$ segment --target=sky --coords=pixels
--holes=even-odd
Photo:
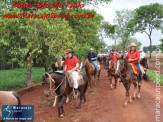
[[[104,17],[105,21],[107,21],[111,23],[112,24],[114,24],[115,11],[124,9],[133,10],[136,8],[137,8],[143,5],[148,5],[148,4],[157,2],[161,4],[163,4],[163,0],[111,0],[113,1],[109,4],[98,5],[98,7],[89,6],[90,9],[94,9],[100,14]],[[133,36],[137,38],[137,40],[141,42],[142,44],[141,48],[142,47],[145,46],[149,46],[150,43],[149,40],[148,36],[144,33],[143,34],[139,33],[137,33]],[[160,38],[163,38],[163,36],[161,32],[162,31],[153,30],[152,37],[152,43],[155,45],[160,44]],[[104,38],[105,43],[110,46],[115,43],[114,42],[114,41],[108,38]]]

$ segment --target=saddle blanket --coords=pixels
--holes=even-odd
[[[137,67],[134,63],[130,63],[130,64],[132,67],[135,74],[139,75],[139,71]],[[139,64],[140,68],[142,72],[142,77],[145,73],[143,66]]]
[[[73,75],[72,73],[66,72],[66,76],[68,80],[70,87],[73,87],[74,86],[74,82]],[[83,76],[84,74],[80,72],[78,72],[78,81],[77,79],[78,83],[79,86],[83,84],[84,82]]]

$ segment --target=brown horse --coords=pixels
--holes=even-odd
[[[115,82],[114,88],[115,87],[116,89],[118,78],[119,78],[117,74],[116,73],[116,63],[112,60],[114,59],[110,58],[108,59],[106,64],[108,64],[108,75],[110,82],[110,88],[113,89],[112,80],[112,76],[114,78]]]
[[[0,99],[1,97],[0,102],[0,122],[5,122],[3,121],[2,120],[2,114],[1,109],[2,111],[2,105],[21,105],[21,103],[20,98],[16,92],[12,91],[0,91]]]
[[[58,70],[63,70],[63,62],[65,62],[60,60],[51,64],[51,68],[53,69],[53,73],[54,72]]]
[[[67,76],[65,76],[67,75],[62,73],[56,72],[54,72],[49,74],[47,73],[46,72],[44,76],[43,77],[44,93],[44,95],[48,97],[52,95],[57,96],[58,96],[59,101],[58,110],[58,115],[61,117],[63,117],[64,113],[63,105],[65,101],[67,96],[74,90],[72,89],[74,88],[70,87]],[[86,102],[86,99],[85,94],[87,89],[88,83],[88,79],[87,75],[83,74],[82,74],[84,81],[84,83],[78,87],[78,89],[80,93],[80,101],[78,106],[78,110],[80,110],[82,100],[84,97],[84,102]]]
[[[91,63],[86,59],[84,60],[82,60],[80,66],[80,70],[82,70],[85,66],[86,73],[88,77],[90,88],[92,84],[92,79],[93,75],[95,79],[96,75],[96,71],[95,68],[92,63]],[[99,71],[98,80],[99,83],[100,73],[101,69],[100,68],[100,64],[98,62],[99,67]],[[96,82],[95,83],[96,85]]]
[[[134,71],[132,67],[123,56],[122,57],[118,59],[117,64],[116,73],[120,76],[121,80],[121,81],[123,84],[126,90],[126,99],[124,105],[124,107],[127,107],[129,101],[131,104],[132,100],[131,95],[129,91],[130,91],[130,88],[131,84],[135,84],[134,85],[135,90],[134,88],[133,99],[135,99],[136,97],[136,92],[138,80],[138,77],[135,78],[134,75]],[[138,87],[138,91],[137,98],[141,98],[140,97],[140,91],[141,87],[140,83]]]

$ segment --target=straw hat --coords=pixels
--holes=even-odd
[[[69,53],[74,53],[74,51],[73,50],[69,48],[69,50],[68,48],[65,52],[66,54]]]
[[[138,46],[134,43],[132,43],[128,46],[131,47],[136,47]]]
[[[89,49],[93,51],[93,49],[91,48]]]

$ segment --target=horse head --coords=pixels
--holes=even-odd
[[[123,54],[121,57],[117,59],[116,70],[116,74],[119,75],[120,75],[122,71],[125,67],[125,64],[126,60],[123,56]]]
[[[55,85],[55,81],[52,77],[51,74],[50,74],[46,72],[43,76],[43,80],[44,90],[44,94],[46,97],[50,97],[48,96],[52,95],[52,87],[56,86]]]
[[[86,60],[81,60],[80,66],[80,70],[82,70],[86,65]]]

